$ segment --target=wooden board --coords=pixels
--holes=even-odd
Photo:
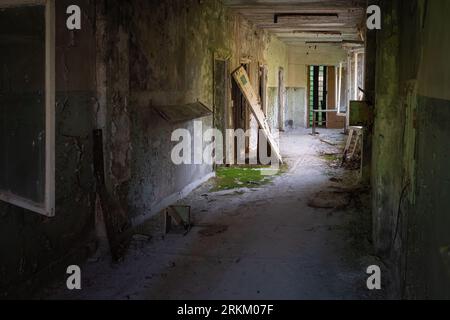
[[[99,202],[99,208],[103,216],[112,257],[114,261],[119,261],[124,255],[130,239],[126,231],[130,228],[126,212],[122,208],[118,201],[108,193],[105,183],[103,141],[103,131],[99,129],[94,131],[93,136],[94,173],[96,181],[96,188],[97,198]]]
[[[261,106],[260,100],[254,90],[250,82],[250,80],[246,71],[242,66],[232,74],[235,80],[242,92],[247,101],[251,111],[257,120],[260,127],[263,131],[273,151],[276,155],[281,164],[283,162],[279,148],[279,147],[271,133],[269,125],[268,125],[266,116],[265,116]]]
[[[212,111],[204,104],[198,101],[197,102],[183,105],[175,106],[153,106],[153,109],[164,119],[170,123],[174,123],[174,124],[192,120],[197,119],[211,115]]]

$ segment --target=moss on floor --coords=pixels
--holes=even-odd
[[[341,161],[342,155],[340,154],[333,154],[323,153],[321,156],[322,158],[328,162],[332,163],[331,164],[337,161]]]
[[[216,184],[211,191],[214,192],[226,190],[231,190],[241,188],[259,188],[272,182],[274,178],[286,172],[288,169],[287,165],[281,165],[279,172],[272,172],[275,174],[268,175],[262,173],[267,173],[271,171],[270,167],[261,166],[255,167],[219,167],[216,171]]]

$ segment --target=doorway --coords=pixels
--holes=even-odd
[[[233,112],[233,121],[235,130],[241,129],[246,131],[247,127],[246,118],[246,111],[247,111],[245,98],[240,89],[238,85],[234,79],[232,79],[232,90]],[[249,69],[248,64],[240,64],[246,71],[249,75]]]
[[[248,111],[247,102],[239,86],[232,76],[232,104],[233,126],[234,130],[242,130],[246,132],[248,128]],[[242,150],[238,150],[237,136],[234,139],[234,145],[232,149],[234,148],[234,160],[237,161],[238,157],[241,159],[246,157],[246,155],[248,152],[248,141],[246,138],[245,144],[245,148]],[[242,63],[241,65],[246,71],[249,75],[249,64]]]

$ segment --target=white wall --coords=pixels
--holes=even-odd
[[[306,88],[307,84],[307,65],[336,65],[340,62],[345,62],[347,58],[347,54],[341,45],[329,44],[321,44],[319,45],[312,45],[292,46],[288,47],[288,60],[289,68],[288,81],[287,83],[288,87],[302,87]]]

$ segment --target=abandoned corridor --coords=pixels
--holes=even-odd
[[[352,204],[341,210],[329,208],[348,203],[348,194],[338,191],[353,187],[355,172],[338,168],[323,155],[340,152],[339,148],[328,145],[310,135],[310,130],[298,130],[282,136],[281,146],[284,158],[290,169],[270,184],[252,189],[245,188],[211,192],[212,183],[208,183],[179,203],[191,205],[195,219],[193,229],[185,236],[181,233],[168,235],[163,238],[144,235],[162,234],[154,231],[154,222],[140,229],[140,234],[133,239],[130,251],[118,265],[111,265],[109,257],[93,260],[82,267],[84,283],[84,289],[78,293],[56,290],[64,286],[62,282],[55,283],[53,290],[49,289],[45,298],[58,299],[169,299],[183,300],[187,298],[203,300],[218,299],[242,300],[253,299],[366,299],[381,298],[380,294],[370,293],[366,287],[366,266],[377,261],[365,248],[368,235],[358,236],[352,228],[361,228],[360,213]],[[322,138],[340,145],[344,138],[340,130],[323,130]],[[327,203],[324,209],[310,206],[309,201],[320,198]],[[343,180],[351,184],[343,187]]]
[[[450,135],[450,25],[448,0],[207,0],[128,0],[0,0],[0,298],[66,298],[163,299],[210,298],[257,299],[385,299],[450,299],[450,180],[448,139]],[[71,291],[67,285],[67,269],[81,267],[83,289]],[[369,290],[367,268],[380,268],[382,290]],[[283,164],[275,176],[263,178],[268,148],[272,164]],[[189,231],[186,235],[167,232],[168,217]],[[190,206],[194,228],[190,229],[186,206]],[[223,144],[223,153],[207,148]],[[236,140],[233,134],[245,134],[244,138]]]

